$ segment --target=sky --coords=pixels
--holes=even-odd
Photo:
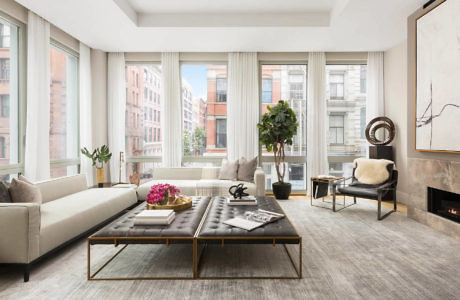
[[[207,96],[207,80],[206,65],[182,65],[181,70],[182,76],[192,87],[193,97],[200,97],[206,100]]]

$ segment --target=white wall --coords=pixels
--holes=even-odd
[[[398,187],[398,192],[397,196],[398,202],[406,203],[407,199],[408,184],[407,165],[407,41],[405,41],[386,51],[385,50],[384,59],[385,103],[385,114],[395,123],[396,129],[396,136],[393,144],[395,155],[395,160],[396,166],[399,172]]]

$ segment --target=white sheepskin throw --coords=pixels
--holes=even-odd
[[[376,159],[358,158],[354,160],[355,176],[360,183],[374,185],[382,184],[389,179],[390,175],[389,171],[387,170],[387,166],[395,162],[383,159]]]

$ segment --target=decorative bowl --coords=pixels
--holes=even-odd
[[[157,203],[158,204],[153,204],[147,203],[147,208],[148,210],[159,209],[172,209],[175,211],[179,211],[187,209],[191,207],[192,207],[192,199],[188,197],[181,196],[174,199],[176,200],[170,201],[166,204],[162,205]]]

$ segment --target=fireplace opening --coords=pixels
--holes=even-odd
[[[450,192],[429,187],[428,188],[428,211],[435,214],[440,216],[460,223],[460,194]]]

